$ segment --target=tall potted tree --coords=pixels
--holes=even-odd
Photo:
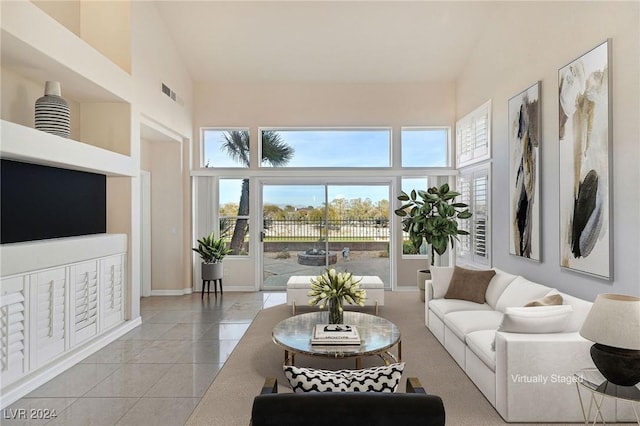
[[[439,256],[445,255],[449,243],[452,249],[459,235],[470,235],[467,231],[458,228],[458,220],[469,219],[472,215],[466,203],[456,203],[455,198],[461,194],[451,190],[448,184],[444,184],[439,187],[432,187],[425,190],[412,190],[409,195],[403,191],[397,198],[405,204],[393,212],[402,218],[403,231],[409,233],[409,239],[418,252],[423,243],[427,243],[430,247],[431,257],[431,265],[434,265],[436,252]],[[427,271],[418,271],[418,285],[421,291],[421,299],[424,300],[424,276]]]
[[[202,280],[217,280],[222,278],[223,274],[223,270],[222,259],[232,251],[227,245],[223,236],[216,238],[213,230],[210,234],[197,240],[199,246],[191,249],[199,254],[203,262],[202,265]]]

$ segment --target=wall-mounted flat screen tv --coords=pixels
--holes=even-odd
[[[106,233],[106,176],[98,174],[51,167],[3,159],[0,163],[0,239],[2,244],[65,237]]]

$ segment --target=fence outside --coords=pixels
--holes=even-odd
[[[324,220],[309,220],[305,219],[293,220],[265,219],[263,224],[264,230],[264,241],[312,241],[326,238],[330,241],[389,241],[388,219],[375,219],[345,219],[322,221]]]

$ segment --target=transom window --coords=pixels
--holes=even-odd
[[[402,167],[444,167],[449,166],[449,128],[403,127],[401,133]]]
[[[208,168],[248,168],[250,165],[250,136],[248,128],[215,129],[211,128],[202,130],[202,166]]]
[[[297,167],[301,168],[324,167],[340,168],[345,167],[390,167],[391,133],[390,128],[373,128],[369,129],[264,129],[260,131],[262,167]],[[288,158],[279,161],[284,149],[289,149]],[[266,161],[273,158],[278,161]]]

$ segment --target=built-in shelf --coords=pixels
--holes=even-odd
[[[36,82],[43,82],[49,80],[60,81],[66,95],[80,102],[130,102],[132,93],[132,80],[130,75],[72,32],[29,1],[19,0],[2,3],[1,23],[2,27],[1,42],[2,67],[7,67]]]
[[[109,176],[135,176],[135,166],[131,157],[73,140],[64,138],[10,122],[2,120],[0,124],[2,142],[0,156],[4,159],[14,160],[55,167],[103,174]]]
[[[0,264],[3,277],[18,274],[26,273],[30,271],[43,269],[89,260],[127,251],[127,236],[123,234],[97,234],[91,235],[50,239],[6,244],[0,245]]]

